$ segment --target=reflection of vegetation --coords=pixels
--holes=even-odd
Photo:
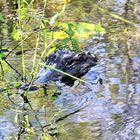
[[[20,42],[10,50],[8,50],[4,47],[0,47],[0,68],[4,77],[4,72],[8,72],[9,68],[12,68],[18,75],[18,79],[16,82],[10,81],[11,85],[7,84],[7,87],[3,89],[6,94],[10,97],[16,93],[21,84],[21,81],[25,82],[29,82],[31,87],[33,82],[40,65],[39,65],[42,60],[42,58],[46,57],[58,49],[66,49],[74,51],[81,51],[82,48],[80,42],[82,40],[88,39],[99,34],[104,34],[106,31],[99,22],[99,24],[95,24],[76,21],[63,22],[62,19],[65,14],[66,4],[70,2],[70,0],[61,0],[61,5],[58,9],[57,12],[53,11],[54,15],[50,15],[51,11],[47,16],[46,13],[47,5],[48,0],[41,1],[38,3],[33,0],[17,0],[16,7],[13,11],[14,11],[12,17],[10,14],[10,20],[12,20],[13,26],[11,36],[14,42]],[[28,114],[24,109],[25,103],[23,103],[22,111],[24,110],[27,114],[20,114],[16,113],[16,120],[15,122],[20,129],[18,134],[19,140],[21,134],[25,135],[25,139],[31,139],[30,135],[38,135],[36,131],[33,128],[30,122],[30,118]],[[21,62],[22,72],[20,72],[9,63],[7,59],[11,57],[11,54],[21,55],[22,60]],[[33,50],[33,59],[30,64],[31,69],[30,73],[31,77],[27,76],[26,64],[26,60],[29,61],[25,54],[26,50]],[[40,125],[45,140],[49,140],[48,135],[44,131]],[[8,23],[0,13],[0,22],[3,23],[3,22]],[[35,5],[41,3],[45,6],[41,9],[37,7],[37,9]],[[57,99],[57,94],[51,97],[53,100]],[[17,48],[20,53],[14,52]],[[38,53],[40,57],[38,61],[37,60]],[[76,78],[80,81],[84,82],[86,81],[80,80],[82,79]],[[55,6],[51,5],[51,7],[56,8]],[[5,65],[11,66],[7,68]],[[27,96],[28,89],[25,95]],[[32,107],[30,106],[32,111],[33,111]],[[19,116],[22,115],[21,119]],[[36,120],[38,119],[35,115]],[[80,9],[75,9],[76,11]],[[56,71],[60,71],[55,69]],[[63,74],[65,73],[61,71]],[[20,76],[21,80],[19,80]],[[69,75],[74,78],[73,76]],[[26,78],[29,77],[29,79]],[[13,90],[16,89],[16,91]]]
[[[135,24],[135,23],[126,19],[115,14],[111,13],[108,11],[98,6],[97,6],[99,10],[105,14],[106,13],[110,15],[110,16],[123,22],[134,26]]]

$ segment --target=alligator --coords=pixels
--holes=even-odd
[[[45,64],[55,68],[71,75],[76,76],[74,77],[80,78],[83,76],[89,71],[91,67],[96,65],[98,60],[96,56],[91,54],[90,52],[73,52],[61,50],[58,51],[48,56],[45,62]],[[21,91],[21,96],[23,99],[25,103],[29,103],[27,96],[25,96],[23,91],[34,91],[38,90],[39,87],[43,88],[45,96],[46,94],[47,96],[46,89],[47,89],[46,86],[47,85],[52,81],[60,81],[64,83],[69,86],[73,86],[74,82],[77,79],[72,78],[69,76],[54,70],[46,68],[47,67],[43,66],[38,73],[32,85],[31,83],[22,85],[19,89],[20,93]]]
[[[97,57],[89,52],[73,52],[61,50],[58,51],[50,55],[46,60],[45,64],[49,65],[50,66],[60,70],[74,76],[78,78],[80,78],[86,74],[90,69],[91,67],[96,65],[98,60]],[[57,81],[59,80],[67,85],[72,86],[74,83],[75,79],[70,77],[69,76],[51,69],[49,69],[44,66],[43,66],[38,73],[36,78],[35,79],[34,83],[43,85],[47,84],[52,81]]]

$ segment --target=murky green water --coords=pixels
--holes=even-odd
[[[16,114],[19,114],[21,121],[25,115],[29,115],[30,120],[33,127],[38,135],[33,135],[31,139],[43,139],[42,133],[46,132],[50,134],[53,140],[122,140],[140,140],[140,58],[140,43],[139,39],[140,35],[140,12],[139,8],[140,4],[138,0],[135,1],[131,0],[110,0],[98,1],[86,0],[88,1],[73,0],[66,9],[66,14],[64,20],[68,20],[81,21],[95,24],[100,22],[106,30],[108,32],[104,36],[99,35],[95,37],[81,41],[87,50],[97,55],[99,59],[98,65],[94,67],[83,77],[89,84],[78,84],[77,81],[73,87],[68,87],[59,82],[51,84],[48,90],[49,96],[45,96],[42,90],[30,93],[28,96],[30,102],[30,106],[26,104],[26,110],[22,110],[23,100],[16,94],[9,97],[17,104],[12,104],[7,97],[5,92],[1,92],[0,103],[0,139],[15,139],[19,130],[14,121]],[[0,27],[0,39],[1,37],[0,45],[12,48],[17,42],[11,39],[9,25],[1,24]],[[8,2],[9,1],[0,1],[0,8],[5,16],[12,12],[13,3]],[[17,56],[13,53],[8,61],[20,71],[22,66],[21,61],[21,56]],[[25,60],[27,67],[27,71],[31,70],[30,65],[32,61],[31,59],[34,52],[33,50],[25,53]],[[16,79],[15,74],[12,70],[6,69],[5,78],[12,82]],[[55,101],[52,101],[52,95],[56,92],[61,94],[58,97]],[[113,14],[117,15],[131,22],[130,23],[121,19],[115,17],[114,19]],[[21,135],[21,139],[25,139],[26,135],[23,131]],[[96,82],[99,77],[103,80],[102,84]],[[100,6],[108,11],[99,10],[96,5]],[[39,1],[35,6],[40,6]],[[58,5],[58,10],[61,9]],[[14,90],[15,93],[18,91]]]

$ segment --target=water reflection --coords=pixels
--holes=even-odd
[[[37,121],[37,118],[45,131],[49,132],[53,139],[68,140],[73,140],[77,139],[82,140],[92,140],[96,139],[109,140],[127,140],[140,139],[140,109],[139,111],[140,103],[140,74],[139,69],[140,69],[139,28],[139,1],[134,2],[130,0],[98,1],[99,2],[89,0],[87,1],[74,1],[70,3],[67,9],[68,17],[74,17],[74,20],[83,21],[87,21],[93,23],[101,22],[107,30],[107,34],[104,36],[98,36],[88,40],[83,43],[88,51],[95,53],[99,58],[98,65],[92,68],[83,78],[91,84],[88,85],[75,83],[74,87],[70,88],[60,83],[56,83],[57,85],[52,85],[54,90],[50,90],[49,96],[45,96],[42,91],[37,91],[39,92],[29,94],[29,101],[32,106],[32,110],[27,106],[27,112],[30,116],[32,125],[34,126],[38,134],[42,133],[40,125]],[[132,21],[137,24],[135,27],[115,18],[111,17],[110,14],[101,12],[95,8],[95,4],[108,8],[111,13],[118,15],[128,20]],[[51,101],[51,96],[56,92],[61,93],[55,101]],[[103,83],[96,84],[98,78],[102,78]],[[3,130],[0,130],[0,136],[7,134],[3,134]],[[14,60],[13,65],[19,64]],[[13,127],[11,123],[7,126]],[[6,130],[10,133],[12,130]],[[33,54],[32,53],[27,55],[29,56]],[[77,8],[80,7],[81,11]],[[2,128],[1,124],[0,128]]]

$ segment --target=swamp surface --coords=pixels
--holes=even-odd
[[[97,56],[99,60],[96,66],[92,67],[90,71],[86,75],[82,77],[87,83],[79,83],[77,80],[72,88],[60,82],[52,82],[47,88],[47,92],[48,96],[44,95],[44,90],[42,89],[28,93],[29,104],[24,104],[24,110],[23,107],[23,100],[20,95],[15,93],[21,92],[17,89],[12,87],[12,85],[18,78],[14,70],[10,69],[8,65],[3,62],[4,77],[1,75],[0,92],[0,140],[12,140],[17,139],[20,130],[20,132],[20,139],[28,139],[35,140],[40,139],[42,140],[46,138],[42,135],[45,133],[48,134],[49,139],[56,140],[140,140],[140,0],[86,0],[73,0],[67,4],[65,11],[60,19],[61,22],[71,21],[88,23],[92,24],[96,24],[100,23],[106,31],[103,35],[99,34],[80,40],[79,41],[84,50],[89,51]],[[5,23],[0,23],[0,46],[11,50],[20,42],[15,40],[14,40],[11,32],[16,28],[14,23],[10,21]],[[32,65],[34,58],[35,43],[37,39],[30,38],[24,42],[24,49],[29,51],[24,52],[24,62],[27,79],[29,74],[32,70]],[[23,55],[16,55],[16,52],[21,50],[21,46],[16,48],[9,56],[7,60],[12,66],[22,73],[23,62],[22,64]],[[4,1],[0,0],[0,10],[5,18],[12,18],[12,15],[14,7],[14,2],[7,0]],[[48,4],[45,12],[49,18],[62,9],[60,2],[52,1]],[[26,131],[21,131],[21,126],[25,124],[24,121],[26,115],[29,119],[30,123],[35,132],[26,126]],[[38,12],[42,11],[43,4],[40,0],[33,5],[38,8]],[[25,22],[31,24],[24,30],[31,30],[30,26],[36,28],[37,28],[37,23],[33,23],[34,21]],[[37,55],[37,60],[39,59],[42,49],[39,47]],[[103,81],[97,83],[99,78]],[[43,45],[40,41],[40,46]],[[35,10],[31,12],[36,12]]]

